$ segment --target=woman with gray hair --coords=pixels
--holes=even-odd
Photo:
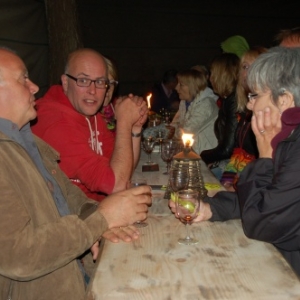
[[[251,238],[271,243],[276,246],[298,274],[300,274],[300,163],[300,48],[273,47],[267,52],[259,56],[251,66],[248,72],[247,82],[251,91],[247,107],[253,111],[253,115],[251,123],[256,139],[259,152],[259,158],[248,165],[241,174],[237,188],[245,234]]]
[[[199,154],[204,150],[214,148],[217,144],[217,140],[214,131],[214,123],[218,115],[218,108],[215,101],[217,97],[210,88],[207,87],[207,78],[203,73],[193,69],[182,71],[177,74],[178,82],[176,89],[179,95],[180,101],[179,109],[174,118],[171,125],[176,127],[175,137],[180,138],[183,133],[193,134],[195,142],[193,146],[194,151]]]

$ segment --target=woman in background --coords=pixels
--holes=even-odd
[[[257,158],[258,154],[255,136],[251,128],[251,121],[252,113],[247,107],[249,89],[247,83],[247,74],[248,70],[251,65],[259,55],[267,51],[267,49],[263,47],[254,47],[245,52],[241,58],[240,64],[239,79],[236,91],[237,101],[237,113],[239,121],[235,136],[235,146],[229,162],[226,166],[220,181],[228,191],[235,191],[238,178],[240,173],[249,162]]]
[[[200,155],[203,161],[209,166],[216,177],[220,180],[225,167],[229,160],[233,151],[235,139],[235,133],[238,122],[236,114],[237,103],[236,102],[236,87],[238,82],[239,66],[240,60],[235,54],[229,53],[222,53],[213,59],[210,70],[211,72],[210,80],[214,92],[222,98],[218,116],[214,125],[215,134],[218,142],[216,147],[201,152]]]
[[[211,89],[207,87],[207,80],[205,74],[196,70],[190,69],[188,70],[182,71],[177,74],[178,82],[176,89],[179,95],[181,101],[180,104],[179,109],[174,118],[171,125],[176,126],[175,137],[180,138],[183,133],[194,134],[194,141],[193,150],[199,154],[202,150],[209,149],[217,145],[217,140],[214,133],[214,123],[218,114],[218,108],[215,101],[216,97]]]
[[[118,84],[118,76],[116,67],[112,60],[111,60],[106,57],[104,57],[105,61],[107,65],[108,73],[109,86],[106,93],[102,109],[101,110],[102,116],[103,114],[103,119],[106,121],[108,129],[114,132],[116,124],[115,119],[115,113],[112,99],[115,93],[116,88]]]

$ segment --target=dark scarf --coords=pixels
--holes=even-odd
[[[288,109],[283,112],[281,118],[282,124],[282,128],[280,132],[275,136],[271,142],[271,145],[273,149],[273,159],[275,154],[277,146],[278,146],[279,142],[280,142],[287,138],[300,123],[300,107],[294,107]]]

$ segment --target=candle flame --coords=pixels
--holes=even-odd
[[[148,109],[151,109],[151,104],[150,100],[152,96],[152,93],[150,93],[147,97],[147,101]]]
[[[193,144],[194,143],[193,134],[183,134],[182,137],[183,142],[184,146],[191,147]]]

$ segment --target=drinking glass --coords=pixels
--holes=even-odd
[[[188,167],[184,168],[184,167],[180,168],[171,168],[169,172],[169,183],[171,188],[175,194],[175,199],[177,199],[179,190],[187,189],[189,182],[189,171]]]
[[[143,178],[133,178],[129,181],[128,188],[132,188],[144,185],[147,185],[147,180]],[[138,221],[134,223],[134,226],[138,227],[136,228],[141,228],[149,226],[147,225],[149,224],[143,221]]]
[[[176,203],[176,216],[185,224],[186,232],[186,237],[184,238],[180,238],[178,241],[179,244],[190,245],[197,244],[199,241],[195,239],[190,236],[189,227],[193,219],[197,217],[199,211],[200,205],[200,201],[199,192],[195,190],[180,190],[182,191],[178,191],[178,196],[175,203]]]
[[[155,163],[153,161],[152,163],[151,154],[152,152],[156,142],[154,138],[150,137],[148,138],[143,139],[142,143],[142,147],[144,151],[148,154],[148,160],[146,164],[150,165]]]
[[[164,141],[162,142],[161,153],[161,159],[167,163],[167,171],[162,174],[168,175],[169,174],[170,164],[174,155],[177,154],[178,144],[174,143],[171,141]]]

